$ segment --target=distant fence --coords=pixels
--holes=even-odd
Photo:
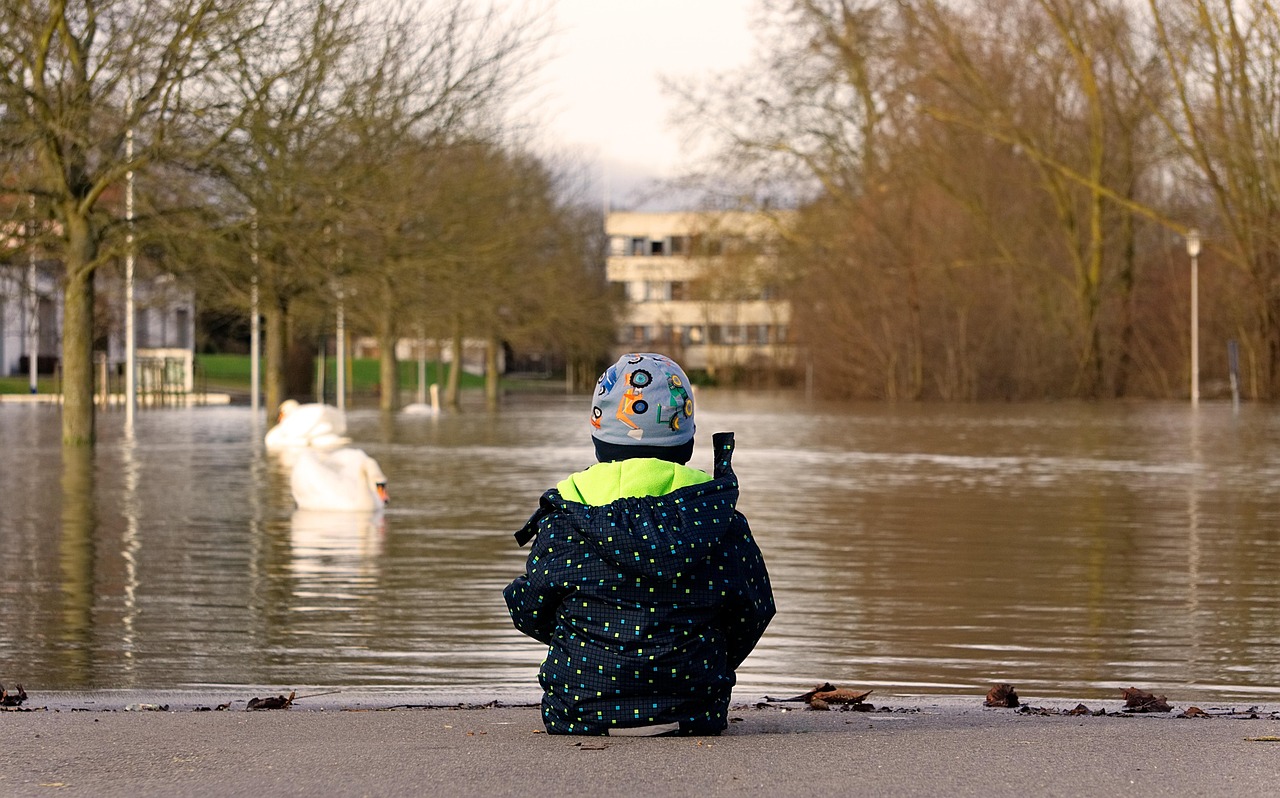
[[[197,382],[193,358],[189,349],[140,351],[135,361],[137,407],[168,407],[210,403],[206,381],[202,378]],[[109,364],[104,353],[95,353],[95,400],[102,406],[123,405],[126,400],[127,383],[124,363]]]

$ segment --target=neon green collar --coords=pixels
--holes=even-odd
[[[710,481],[711,475],[694,468],[654,458],[640,458],[599,464],[571,475],[560,482],[557,487],[563,499],[593,506],[603,506],[625,497],[662,496],[684,487]]]

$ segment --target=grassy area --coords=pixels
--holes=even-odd
[[[198,354],[196,358],[197,390],[202,386],[211,391],[248,392],[250,385],[250,358],[246,355],[222,354]],[[353,360],[350,390],[355,395],[375,395],[379,384],[379,362],[374,359],[358,358]],[[418,387],[418,363],[414,362],[399,362],[399,382],[401,390],[412,394]],[[0,394],[29,394],[29,379],[27,375],[0,377]],[[436,362],[426,363],[428,386],[433,382],[443,382],[447,375],[447,366],[441,368]],[[58,393],[60,385],[52,376],[39,376],[38,390],[40,394]],[[326,390],[331,394],[336,384],[336,362],[331,358],[326,361]],[[483,377],[464,373],[460,377],[460,388],[465,389],[483,387]]]
[[[8,377],[0,377],[0,394],[30,394],[29,383],[29,377],[25,375]],[[58,385],[52,376],[39,376],[37,383],[38,392],[42,394],[58,392]]]
[[[244,391],[249,390],[251,361],[248,355],[220,354],[198,354],[196,358],[197,380],[203,379],[209,390],[222,389]],[[355,394],[374,394],[379,387],[379,364],[376,359],[356,358],[352,363],[349,388]],[[399,384],[402,391],[416,391],[418,384],[418,365],[416,361],[399,363]],[[426,365],[427,371],[427,384],[443,381],[447,374],[447,366],[441,369],[437,363],[428,361]],[[459,386],[464,389],[483,386],[483,378],[463,372]],[[332,359],[326,359],[326,385],[331,392],[336,382],[336,362]]]

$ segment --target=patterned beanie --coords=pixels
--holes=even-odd
[[[599,377],[593,399],[590,421],[598,461],[605,462],[645,457],[653,457],[683,464],[692,457],[695,430],[692,388],[684,372],[676,362],[660,353],[625,354]]]

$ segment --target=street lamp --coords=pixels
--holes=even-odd
[[[1191,286],[1190,311],[1191,337],[1191,359],[1190,392],[1192,405],[1198,405],[1199,399],[1199,367],[1198,344],[1198,256],[1200,252],[1201,242],[1199,231],[1193,227],[1187,232],[1186,239],[1187,252],[1191,259],[1191,270],[1190,274]]]

